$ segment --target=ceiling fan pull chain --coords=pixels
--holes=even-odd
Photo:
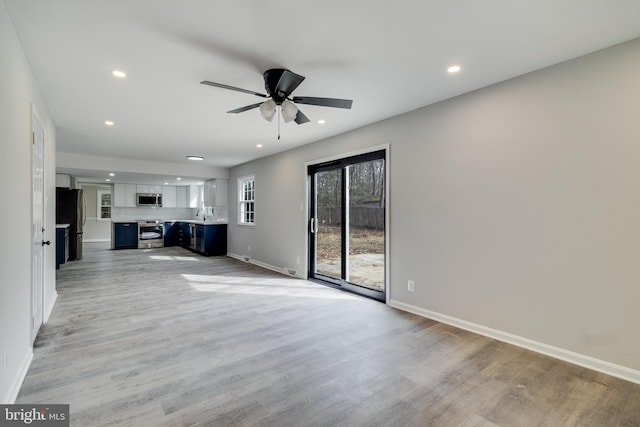
[[[278,107],[278,134],[277,139],[280,140],[280,119],[281,109],[282,108]]]

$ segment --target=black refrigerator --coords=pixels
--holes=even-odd
[[[83,229],[85,221],[83,191],[78,189],[74,189],[56,188],[56,224],[69,224],[69,261],[82,259],[82,252]]]

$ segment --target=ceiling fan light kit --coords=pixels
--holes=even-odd
[[[291,101],[287,99],[283,101],[281,106],[283,119],[285,123],[289,123],[297,117],[298,107]]]
[[[270,100],[266,101],[259,106],[259,110],[261,114],[262,117],[266,120],[270,122],[272,121],[275,115],[277,107],[276,103],[272,99],[268,99]]]
[[[228,113],[239,113],[253,109],[259,108],[261,115],[265,120],[272,121],[279,105],[284,123],[294,121],[298,124],[303,124],[309,122],[309,118],[301,112],[296,104],[303,104],[337,108],[350,109],[353,101],[348,99],[308,97],[304,96],[290,98],[291,93],[301,84],[305,77],[281,68],[274,68],[263,72],[266,94],[261,93],[224,84],[208,81],[202,81],[201,84],[237,91],[269,99],[265,101],[228,111]]]

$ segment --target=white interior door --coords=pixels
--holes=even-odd
[[[44,213],[44,130],[35,108],[32,113],[32,259],[31,292],[31,338],[33,343],[43,322],[44,261],[44,245],[50,245],[50,241],[45,241]]]

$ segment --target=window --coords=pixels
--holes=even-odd
[[[238,196],[239,204],[238,208],[239,216],[238,223],[244,225],[255,225],[255,177],[252,175],[239,178],[238,180],[239,198]]]
[[[97,220],[111,220],[112,198],[111,190],[97,190]]]

